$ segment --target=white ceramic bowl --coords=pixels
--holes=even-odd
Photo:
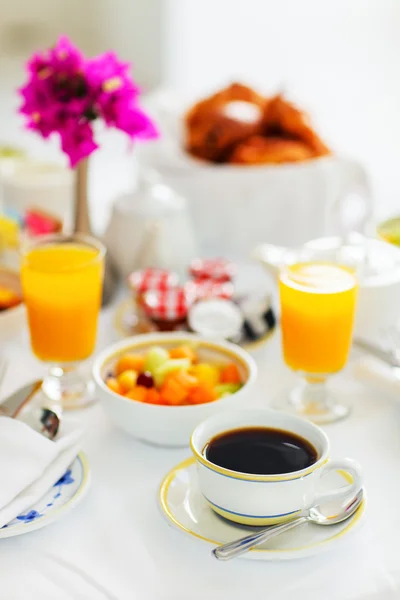
[[[2,311],[0,311],[0,343],[12,340],[23,328],[26,322],[26,314],[25,305],[22,303],[18,305]],[[13,271],[3,267],[0,267],[0,283],[13,290],[18,294],[22,294],[19,275],[16,271]]]
[[[191,434],[197,425],[205,419],[220,412],[246,406],[257,375],[257,367],[250,355],[238,346],[225,342],[211,341],[189,333],[179,332],[175,333],[153,333],[141,335],[126,339],[109,347],[98,356],[93,367],[93,375],[99,397],[107,414],[116,425],[128,433],[140,439],[157,445],[176,446],[188,446]],[[120,355],[129,352],[143,353],[152,346],[172,347],[180,344],[196,342],[196,350],[203,361],[229,362],[234,361],[238,366],[245,384],[238,392],[207,404],[184,406],[172,406],[152,405],[128,399],[111,391],[106,385],[104,380]]]

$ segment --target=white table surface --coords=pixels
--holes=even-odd
[[[400,597],[399,535],[400,531],[400,406],[396,399],[368,390],[347,373],[336,378],[335,384],[353,405],[352,416],[345,421],[326,427],[335,457],[351,456],[363,465],[368,496],[368,511],[363,527],[328,551],[312,558],[281,563],[253,562],[241,560],[221,564],[211,557],[208,545],[168,526],[157,507],[157,491],[161,480],[167,471],[190,454],[189,449],[183,450],[156,448],[136,441],[117,429],[108,421],[99,404],[80,412],[71,413],[65,418],[78,420],[87,426],[83,447],[88,457],[92,472],[92,486],[83,502],[59,521],[41,530],[19,537],[0,540],[0,598],[6,600],[95,600],[109,599],[172,600],[272,598],[276,600],[344,600],[360,598],[383,600]],[[293,383],[293,377],[281,362],[279,333],[274,335],[266,346],[255,353],[260,373],[254,404],[265,405],[278,392]],[[17,341],[6,347],[11,365],[1,391],[2,396],[23,383],[43,374],[43,366],[31,355],[26,330]],[[117,337],[112,325],[115,305],[102,312],[98,347],[102,348]]]
[[[338,458],[346,456],[355,458],[363,465],[368,496],[368,511],[363,528],[328,552],[312,558],[282,563],[252,562],[241,560],[221,564],[211,557],[208,546],[169,527],[159,512],[156,499],[159,484],[166,472],[190,454],[189,450],[159,449],[136,441],[110,424],[99,405],[66,417],[87,425],[83,448],[87,454],[92,470],[92,485],[85,500],[61,521],[24,536],[0,540],[0,600],[213,600],[271,599],[276,600],[391,600],[400,598],[399,536],[400,532],[400,406],[394,398],[377,393],[345,375],[337,378],[335,382],[355,408],[349,420],[325,427],[332,444],[332,455]],[[91,194],[93,220],[96,230],[102,230],[109,214],[111,197],[131,186],[131,159],[111,145],[93,158]],[[267,406],[272,396],[294,383],[294,379],[282,363],[278,334],[265,347],[254,355],[259,367],[258,395],[253,403]],[[24,383],[43,375],[43,366],[31,355],[26,330],[15,343],[7,345],[10,367],[0,393],[1,398]],[[100,325],[98,350],[117,339],[113,326],[114,305],[102,312]],[[261,273],[255,271],[246,275],[246,284],[258,290]],[[30,138],[35,153],[39,145]],[[40,149],[49,148],[42,143]]]

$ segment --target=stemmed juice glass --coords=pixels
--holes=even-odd
[[[48,373],[43,382],[43,390],[50,399],[62,403],[63,408],[78,408],[86,405],[92,401],[92,385],[89,379],[83,377],[77,368],[79,364],[91,355],[95,346],[98,318],[101,302],[105,249],[97,240],[80,234],[70,235],[58,235],[43,236],[26,245],[22,254],[21,275],[24,298],[27,310],[32,350],[37,357],[49,365]]]
[[[318,423],[327,423],[345,417],[350,410],[335,398],[326,386],[326,381],[329,376],[340,371],[346,364],[351,345],[353,326],[355,315],[358,285],[355,267],[343,261],[339,250],[328,257],[323,253],[311,250],[302,250],[292,256],[291,263],[282,268],[279,280],[282,340],[284,360],[291,369],[301,376],[301,383],[282,401],[278,402],[277,407],[289,409]]]

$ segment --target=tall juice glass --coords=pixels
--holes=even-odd
[[[284,360],[288,366],[302,377],[301,384],[292,391],[289,402],[290,408],[296,412],[316,422],[322,423],[331,422],[348,415],[348,408],[337,402],[328,390],[325,384],[328,377],[340,371],[346,365],[351,343],[358,288],[355,272],[349,266],[333,261],[308,260],[296,262],[287,266],[282,270],[279,281],[282,340]]]
[[[61,401],[65,408],[77,408],[88,404],[91,399],[91,382],[80,375],[77,366],[92,354],[96,342],[97,324],[101,301],[105,249],[99,242],[90,237],[78,234],[69,236],[61,235],[42,236],[26,247],[23,254],[21,268],[21,276],[25,303],[27,308],[31,345],[34,354],[41,360],[49,364],[49,372],[43,383],[43,390],[53,401]]]

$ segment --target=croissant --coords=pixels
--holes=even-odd
[[[234,146],[239,142],[262,131],[265,99],[250,88],[241,84],[235,83],[225,89],[204,100],[197,103],[189,110],[185,117],[185,128],[186,132],[185,147],[188,152],[199,158],[215,162],[222,162],[226,161]]]
[[[273,135],[285,135],[302,141],[309,146],[315,156],[323,156],[331,153],[329,149],[323,142],[311,127],[307,116],[293,105],[285,100],[281,95],[277,95],[266,102],[264,113],[264,132],[266,136]]]
[[[330,150],[312,128],[307,116],[295,106],[284,99],[281,94],[269,98],[265,98],[249,87],[238,83],[234,83],[217,93],[197,103],[186,113],[184,121],[185,129],[185,149],[193,156],[214,163],[225,163],[249,165],[258,164],[296,162],[330,154]]]
[[[267,138],[259,136],[254,136],[242,142],[236,146],[229,160],[233,164],[250,165],[275,164],[303,161],[314,157],[314,153],[303,141],[273,137]]]

